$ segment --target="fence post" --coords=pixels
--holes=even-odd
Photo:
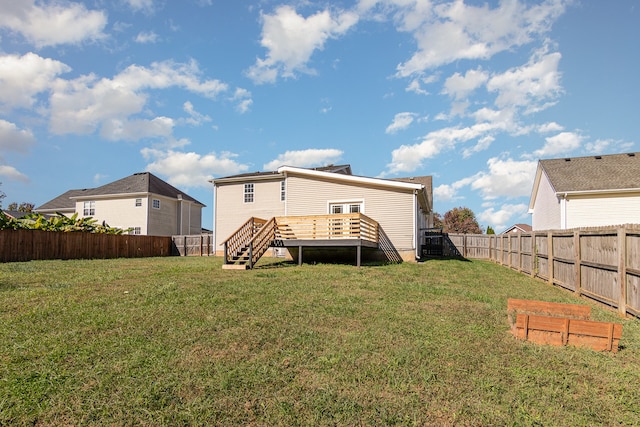
[[[551,286],[554,282],[554,272],[553,249],[553,235],[550,230],[547,235],[548,247],[547,251],[548,253],[548,281]]]
[[[626,299],[627,295],[626,288],[626,231],[624,227],[619,227],[617,233],[618,261],[618,283],[620,287],[620,293],[618,305],[618,311],[621,316],[626,316]]]
[[[539,265],[538,260],[538,256],[537,245],[536,234],[535,232],[531,234],[531,273],[530,271],[531,277],[536,277],[537,273],[537,266]]]
[[[574,266],[575,270],[575,292],[579,297],[581,294],[581,235],[579,229],[574,232],[574,254],[575,262]]]

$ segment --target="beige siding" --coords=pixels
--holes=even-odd
[[[148,235],[154,235],[163,236],[176,234],[178,230],[178,209],[177,200],[165,198],[157,195],[153,195],[149,197],[148,203],[150,204],[149,215]],[[152,202],[154,198],[160,200],[160,209],[153,208]]]
[[[141,234],[147,234],[147,206],[149,202],[146,197],[142,197],[142,206],[136,208],[135,203],[136,196],[129,198],[107,199],[95,199],[95,215],[89,215],[100,223],[104,221],[110,226],[125,229],[132,227],[141,227]],[[84,216],[84,200],[76,202],[76,210],[79,218]]]
[[[264,181],[254,181],[254,203],[244,203],[244,183],[222,184],[217,186],[215,195],[214,222],[216,246],[217,251],[222,250],[222,243],[243,224],[251,217],[256,217],[268,220],[275,216],[281,216],[285,214],[285,203],[280,200],[280,184],[283,179]]]
[[[382,228],[398,251],[414,250],[414,229],[413,225],[414,211],[414,196],[412,190],[394,190],[387,187],[372,187],[353,184],[338,183],[331,181],[290,176],[287,180],[287,210],[286,215],[323,215],[329,213],[329,202],[364,201],[363,213],[380,223]]]
[[[560,208],[560,203],[546,175],[543,173],[542,177],[541,177],[536,199],[534,203],[532,219],[532,230],[541,230],[558,229],[561,227]]]
[[[635,224],[640,223],[640,195],[616,194],[594,197],[581,197],[571,196],[567,203],[567,228],[618,225],[634,223]]]

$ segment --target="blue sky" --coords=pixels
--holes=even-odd
[[[640,86],[640,7],[635,0],[588,1],[552,0],[515,1],[357,0],[348,1],[130,0],[64,1],[0,0],[0,190],[6,194],[3,204],[27,202],[41,204],[70,189],[96,187],[140,171],[150,171],[206,204],[202,226],[212,228],[213,194],[209,179],[244,172],[273,170],[282,165],[308,167],[348,163],[357,175],[386,178],[433,175],[435,210],[441,214],[458,205],[472,208],[483,228],[490,226],[499,232],[515,223],[530,223],[527,207],[538,159],[637,151]]]

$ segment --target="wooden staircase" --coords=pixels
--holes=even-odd
[[[254,265],[267,250],[275,239],[277,226],[275,217],[268,220],[252,217],[244,224],[228,239],[224,243],[224,260],[223,269],[252,269]]]

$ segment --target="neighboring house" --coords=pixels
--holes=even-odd
[[[273,172],[257,172],[218,178],[211,181],[214,185],[214,228],[216,252],[222,254],[225,241],[243,226],[246,221],[253,217],[268,220],[275,217],[287,218],[287,227],[301,229],[303,221],[313,222],[313,228],[318,227],[318,235],[322,235],[321,229],[326,226],[316,222],[318,218],[331,221],[351,215],[356,218],[362,215],[378,223],[382,238],[379,246],[385,245],[403,260],[414,260],[420,256],[421,231],[433,225],[432,200],[432,182],[430,176],[404,179],[379,179],[352,175],[350,165],[331,166],[313,169],[284,166]],[[336,255],[339,251],[341,233],[335,227],[329,236],[320,237],[324,242],[315,242],[317,246],[325,246],[325,253]],[[285,240],[279,242],[286,247],[294,258],[298,249],[302,250],[302,240]],[[305,245],[313,243],[307,235]],[[349,240],[345,239],[341,243],[348,244]],[[334,247],[327,248],[330,242]]]
[[[160,236],[200,234],[203,204],[152,174],[144,171],[96,188],[68,191],[38,207],[33,211],[44,214],[62,213],[67,216],[77,213],[79,217],[91,217],[100,222],[106,222],[109,226],[125,229],[132,228],[131,234],[152,235]]]
[[[528,211],[532,214],[532,230],[568,229],[584,227],[618,225],[630,223],[640,223],[640,153],[621,154],[539,160]]]
[[[32,213],[30,212],[26,212],[10,210],[2,210],[2,211],[8,218],[13,219],[19,219]]]
[[[527,224],[516,224],[512,226],[511,226],[501,233],[499,234],[520,233],[524,233],[531,232],[533,227]]]

